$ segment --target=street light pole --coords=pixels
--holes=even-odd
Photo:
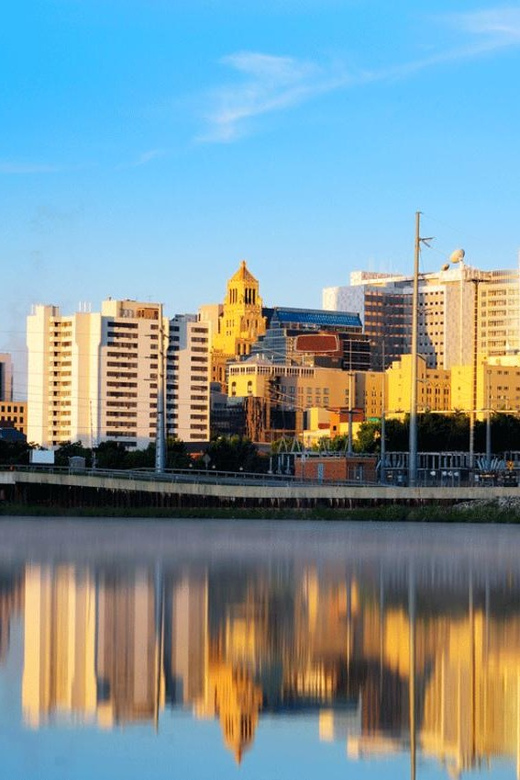
[[[350,363],[349,380],[349,399],[348,422],[348,442],[347,455],[352,457],[353,451],[353,416],[352,393],[352,371]]]
[[[433,238],[420,238],[420,220],[421,212],[417,211],[416,216],[416,223],[414,257],[414,268],[412,298],[412,304],[411,365],[410,419],[409,428],[409,485],[415,487],[417,483],[417,403],[418,355],[418,322],[419,288],[419,260],[421,243],[427,244]]]
[[[413,487],[417,484],[417,385],[418,337],[418,302],[420,239],[420,218],[421,212],[417,211],[416,216],[416,223],[414,257],[414,267],[412,297],[411,372],[410,410],[409,431],[409,485]]]
[[[489,471],[491,468],[491,421],[490,398],[490,375],[491,373],[489,369],[486,370],[487,388],[487,403],[486,426],[486,467]]]
[[[386,401],[386,389],[385,384],[386,380],[385,363],[385,342],[383,339],[382,349],[383,367],[381,403],[381,429],[380,452],[380,459],[381,463],[380,472],[380,480],[382,484],[386,484],[386,417],[385,413]]]

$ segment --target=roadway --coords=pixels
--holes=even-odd
[[[10,470],[0,471],[0,486],[52,486],[66,488],[84,488],[129,494],[138,492],[170,496],[183,496],[209,498],[225,501],[250,500],[261,504],[299,502],[303,501],[336,503],[351,502],[453,502],[500,498],[520,498],[520,486],[424,486],[412,487],[353,482],[315,482],[298,480],[291,476],[220,472],[170,471],[160,475],[152,471],[80,470],[72,472],[67,469],[35,467],[15,467]]]

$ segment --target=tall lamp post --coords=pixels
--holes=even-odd
[[[417,389],[418,369],[417,365],[418,359],[418,311],[419,289],[419,267],[420,249],[422,243],[428,244],[432,237],[424,238],[420,237],[420,220],[421,212],[417,211],[416,217],[413,287],[412,296],[412,313],[411,356],[412,360],[411,373],[410,412],[409,437],[409,485],[414,488],[417,484]]]
[[[465,253],[464,249],[460,248],[455,250],[450,256],[448,262],[442,266],[442,271],[448,271],[451,265],[458,265],[460,270],[459,289],[459,366],[464,365],[463,352],[463,329],[464,325],[463,308],[464,261]],[[472,334],[472,350],[471,365],[472,369],[471,380],[471,391],[469,417],[469,465],[470,475],[473,470],[474,464],[474,422],[475,394],[474,390],[475,376],[476,333]],[[476,330],[476,317],[474,314],[473,329]]]
[[[491,470],[491,395],[490,388],[491,370],[486,367],[486,400],[487,398],[486,409],[486,466],[487,470]]]
[[[381,424],[380,455],[381,464],[380,471],[380,480],[382,484],[386,484],[386,416],[385,412],[386,408],[386,392],[385,349],[385,341],[383,340],[382,348],[383,368],[381,402]]]

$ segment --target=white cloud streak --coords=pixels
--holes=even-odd
[[[59,167],[45,164],[23,163],[12,161],[0,161],[0,175],[24,175],[45,174],[49,174],[61,172],[63,169]]]
[[[223,87],[215,91],[212,97],[214,109],[205,116],[210,129],[198,140],[218,142],[228,142],[236,140],[244,134],[248,120],[254,117],[295,106],[315,96],[346,86],[350,79],[347,74],[330,69],[324,69],[319,64],[298,60],[291,57],[283,57],[251,52],[240,52],[222,59],[222,63],[230,66],[239,73],[245,76],[245,80],[238,86]]]
[[[142,153],[138,158],[133,164],[133,167],[139,167],[147,164],[157,159],[165,156],[166,152],[164,149],[152,149]]]
[[[486,35],[497,48],[520,43],[520,8],[504,7],[489,10],[450,15],[447,20],[460,29],[475,35]]]
[[[206,130],[197,140],[204,142],[233,142],[247,134],[253,119],[259,116],[294,107],[320,95],[364,84],[406,78],[422,70],[446,63],[472,59],[499,50],[520,45],[520,8],[503,7],[489,10],[445,15],[434,19],[455,30],[460,39],[458,44],[430,56],[378,70],[349,73],[340,65],[327,66],[286,56],[278,56],[246,51],[227,56],[220,62],[231,67],[244,78],[240,83],[218,88],[210,96],[211,110],[205,113]]]

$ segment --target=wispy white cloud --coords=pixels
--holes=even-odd
[[[477,36],[484,36],[492,42],[497,48],[520,43],[520,9],[512,7],[502,7],[493,9],[449,15],[446,19],[460,29]]]
[[[122,163],[116,166],[116,170],[141,167],[150,163],[167,155],[167,149],[155,148],[143,152],[130,162]]]
[[[166,150],[162,149],[152,149],[142,153],[132,165],[135,167],[139,167],[147,164],[153,161],[166,155]]]
[[[245,132],[247,121],[253,117],[295,106],[313,97],[346,85],[351,77],[333,68],[324,68],[318,64],[285,56],[276,56],[253,52],[240,52],[224,58],[221,63],[229,66],[246,78],[237,85],[231,85],[220,88],[211,95],[213,107],[206,115],[209,130],[198,140],[220,142],[228,142],[236,140]]]
[[[24,163],[13,161],[0,161],[0,174],[11,175],[49,174],[61,172],[63,169],[58,166],[44,164]]]
[[[240,81],[214,90],[209,96],[211,107],[204,115],[206,130],[197,140],[208,142],[232,142],[246,134],[250,128],[251,120],[262,115],[294,107],[319,95],[364,84],[406,78],[422,70],[451,62],[473,59],[497,50],[520,45],[520,8],[502,7],[488,10],[444,15],[429,20],[452,28],[457,33],[458,41],[426,57],[389,65],[381,69],[350,72],[340,64],[320,64],[291,57],[244,51],[222,58],[221,63],[230,67],[242,77]]]

